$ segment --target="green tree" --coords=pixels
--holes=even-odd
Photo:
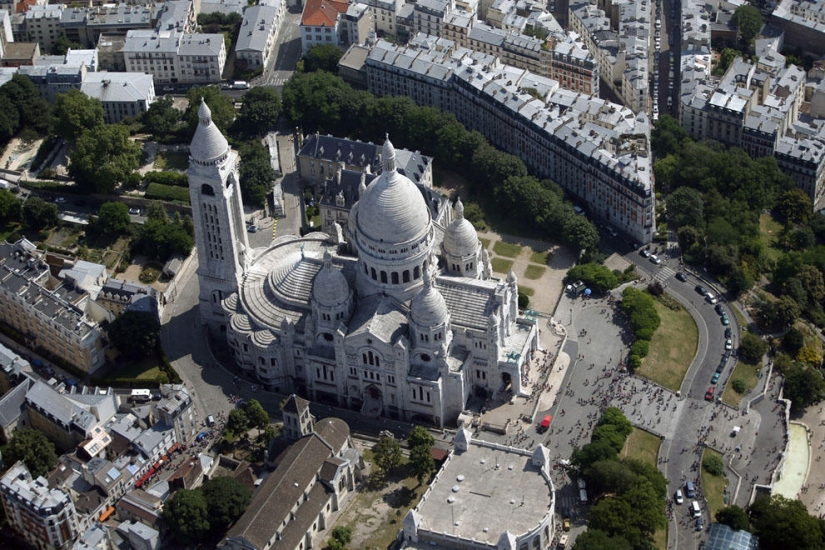
[[[208,533],[210,529],[208,506],[205,498],[200,490],[179,489],[164,503],[163,512],[163,519],[177,541],[187,544],[196,541],[202,540]]]
[[[431,448],[434,443],[434,439],[427,429],[425,427],[416,425],[413,428],[408,435],[407,439],[408,447],[411,449],[420,446],[424,446]]]
[[[236,408],[230,411],[225,427],[226,431],[238,436],[244,435],[249,428],[249,421],[244,410]]]
[[[704,202],[701,193],[695,189],[688,187],[682,187],[677,189],[669,195],[666,202],[669,219],[669,228],[671,222],[677,229],[687,226],[698,228],[704,227]]]
[[[591,251],[596,249],[599,241],[599,235],[595,226],[583,216],[573,216],[567,218],[564,224],[563,233],[564,242],[575,251]]]
[[[202,87],[193,87],[188,91],[186,96],[189,102],[188,107],[183,117],[188,129],[188,134],[191,138],[199,124],[198,113],[202,98],[205,102],[211,111],[211,117],[214,124],[220,129],[222,133],[226,133],[231,126],[235,118],[236,113],[233,102],[230,98],[222,94],[218,87],[212,86],[206,86]]]
[[[615,427],[619,433],[623,435],[626,438],[632,433],[633,427],[631,423],[619,408],[615,407],[608,407],[603,412],[599,422],[600,425],[611,425]]]
[[[663,158],[670,154],[678,153],[680,143],[687,137],[687,133],[676,118],[666,114],[662,114],[656,123],[651,136],[651,146],[657,158]]]
[[[731,383],[733,390],[738,394],[742,395],[746,392],[747,388],[747,384],[745,380],[741,378],[735,378]]]
[[[61,33],[56,39],[51,52],[54,55],[58,55],[62,56],[67,54],[70,48],[75,50],[82,49],[82,45],[73,41],[69,40],[65,33]]]
[[[194,233],[191,218],[176,218],[171,220],[160,203],[151,203],[147,210],[147,219],[141,228],[133,245],[133,250],[163,261],[173,254],[188,255],[194,243]]]
[[[749,506],[748,511],[750,522],[759,538],[760,548],[764,550],[784,550],[789,548],[806,549],[823,549],[824,532],[822,522],[817,518],[808,514],[806,507],[801,501],[788,499],[780,495],[775,495],[771,497],[758,498]]]
[[[159,342],[160,332],[160,325],[155,315],[139,311],[126,311],[111,323],[108,330],[108,336],[111,343],[128,358],[136,359],[149,356],[155,351]]]
[[[760,337],[750,332],[745,332],[741,338],[739,349],[740,356],[745,360],[752,363],[756,363],[760,361],[768,349],[768,344]]]
[[[634,547],[640,547],[646,538],[640,526],[636,521],[637,513],[630,504],[621,498],[604,498],[591,507],[588,513],[588,529],[595,529],[603,531],[612,536],[618,536],[624,538]]]
[[[592,441],[604,441],[610,444],[615,449],[617,453],[621,450],[624,445],[626,438],[624,435],[617,430],[616,426],[608,424],[598,426],[593,430]]]
[[[402,459],[402,453],[400,445],[394,438],[384,436],[380,438],[373,450],[374,456],[374,462],[380,471],[386,473],[390,471],[399,465]]]
[[[786,221],[786,223],[791,223],[798,224],[807,222],[813,213],[813,205],[808,194],[796,187],[781,194],[778,201],[777,208],[778,212]]]
[[[782,349],[786,351],[792,355],[796,355],[801,350],[805,343],[805,338],[803,333],[798,329],[792,326],[783,336],[781,341]]]
[[[131,220],[128,207],[125,203],[119,202],[106,202],[101,205],[98,213],[98,217],[95,223],[95,229],[103,234],[112,235],[122,234],[128,229],[131,224]]]
[[[815,367],[819,366],[822,360],[822,357],[817,347],[809,346],[803,346],[796,355],[796,360],[810,365]]]
[[[718,64],[714,71],[714,75],[722,76],[727,70],[736,58],[742,54],[739,51],[731,48],[726,48],[722,50],[720,55],[720,59]]]
[[[590,527],[586,531],[577,536],[573,550],[632,550],[632,546],[625,539],[620,536],[610,536],[604,531]]]
[[[257,139],[243,143],[239,150],[241,161],[239,173],[239,181],[244,203],[259,206],[265,205],[266,197],[272,188],[273,183],[277,176],[272,168],[269,154],[266,148]]]
[[[798,303],[790,296],[781,296],[775,304],[776,319],[777,323],[781,328],[785,328],[793,324],[798,318],[801,313],[801,309]]]
[[[251,501],[251,491],[232,477],[223,476],[207,480],[200,489],[206,503],[210,528],[213,533],[223,533],[235,520],[241,516]]]
[[[141,120],[144,130],[157,138],[162,138],[170,134],[175,130],[182,119],[182,112],[175,108],[173,99],[170,97],[160,97],[155,100],[141,116]]]
[[[245,407],[245,412],[250,425],[259,429],[262,430],[269,426],[271,421],[269,414],[263,407],[258,400],[250,399]]]
[[[56,205],[45,201],[37,197],[30,197],[23,203],[22,210],[22,219],[25,226],[31,229],[35,229],[39,230],[56,226],[59,222],[58,215],[58,210]]]
[[[15,132],[21,128],[28,128],[40,134],[44,133],[49,129],[52,113],[52,106],[40,97],[38,90],[28,77],[20,74],[15,74],[10,81],[6,82],[0,89],[0,103],[7,107],[2,111],[9,121],[15,122]]]
[[[580,472],[586,471],[588,467],[596,462],[603,460],[612,460],[616,458],[617,452],[614,447],[605,441],[595,441],[585,445],[580,449],[574,449],[571,458],[572,465]]]
[[[263,135],[276,129],[281,112],[281,98],[274,89],[262,87],[255,87],[248,91],[244,96],[239,118],[235,123],[244,135],[259,136]]]
[[[77,89],[72,89],[64,93],[57,94],[54,109],[54,132],[70,141],[77,140],[84,131],[93,129],[103,126],[105,122],[105,114],[101,101],[89,97]]]
[[[710,474],[716,476],[720,476],[724,475],[724,470],[725,466],[723,461],[721,457],[717,455],[709,455],[704,458],[702,464],[704,469]]]
[[[314,45],[308,51],[304,57],[305,63],[305,68],[306,72],[325,71],[337,75],[338,73],[338,64],[343,54],[341,49],[333,45]]]
[[[760,12],[758,9],[748,4],[737,7],[734,13],[733,20],[736,25],[743,42],[749,44],[761,30],[764,25],[764,21]]]
[[[715,515],[715,518],[717,522],[728,526],[735,530],[744,530],[749,532],[751,531],[749,519],[747,513],[741,508],[735,505],[731,505],[718,510]]]
[[[5,223],[12,221],[16,221],[21,218],[22,208],[22,203],[14,194],[9,191],[4,189],[0,189],[0,222]]]
[[[605,292],[618,286],[618,280],[615,274],[611,270],[604,266],[593,262],[578,264],[569,270],[566,277],[566,281],[571,283],[580,280],[585,283],[587,287],[597,292]]]
[[[6,464],[13,464],[21,460],[34,478],[45,476],[56,466],[58,459],[54,445],[41,431],[31,428],[16,428],[3,451],[3,459]]]
[[[410,449],[410,464],[417,480],[419,485],[435,470],[435,464],[431,452],[431,447],[423,445],[419,445]]]
[[[793,410],[801,410],[808,406],[816,403],[820,401],[825,393],[825,383],[819,371],[806,365],[794,364],[791,368],[784,371],[784,391],[785,397],[791,401]]]
[[[69,174],[78,184],[90,190],[100,193],[111,193],[119,183],[128,181],[138,167],[142,152],[140,145],[129,139],[129,129],[121,125],[102,125],[83,132],[77,139],[69,167]]]
[[[340,78],[324,71],[310,73],[297,73],[284,84],[282,95],[284,113],[291,119],[293,125],[302,124],[305,132],[309,132],[317,130],[325,132],[337,129],[341,119],[341,104],[330,101],[331,96],[343,97],[354,92]]]

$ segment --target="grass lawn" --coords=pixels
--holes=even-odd
[[[489,249],[489,246],[491,242],[491,239],[479,238],[481,239],[479,239],[482,245],[483,249]]]
[[[546,268],[542,266],[537,265],[529,264],[525,270],[524,274],[525,278],[533,280],[541,278],[545,274]]]
[[[661,441],[660,438],[648,432],[635,427],[628,437],[620,454],[622,458],[627,457],[635,459],[655,467],[657,466],[658,454]],[[655,547],[664,550],[667,548],[667,528],[656,531],[653,538]]]
[[[621,451],[620,456],[632,458],[657,467],[658,454],[661,441],[659,437],[644,430],[637,428],[633,428],[633,430],[626,440],[625,444]]]
[[[549,251],[541,251],[539,252],[533,252],[531,255],[530,262],[543,265],[547,265],[548,261],[552,256]]]
[[[518,245],[504,242],[505,241],[497,241],[493,247],[493,251],[500,256],[511,258],[518,257],[522,250],[522,247]]]
[[[760,216],[760,232],[764,239],[767,246],[766,251],[766,255],[770,260],[775,261],[782,255],[782,249],[776,244],[776,239],[782,230],[782,225],[773,218],[770,214],[762,213]]]
[[[701,480],[702,486],[709,508],[711,519],[715,518],[715,513],[726,505],[724,491],[728,484],[727,476],[716,476],[709,474],[702,466],[701,471]],[[705,457],[713,455],[723,458],[721,454],[711,449],[706,448],[702,458],[702,463]]]
[[[757,371],[761,365],[746,363],[741,360],[737,362],[725,388],[722,398],[724,402],[734,407],[738,408],[744,395],[736,393],[733,388],[731,382],[738,378],[745,379],[747,390],[751,390],[756,387],[758,380]]]
[[[161,170],[185,170],[189,167],[188,153],[168,151],[162,151],[157,154],[154,164],[154,168]]]
[[[518,286],[519,290],[524,294],[528,296],[532,296],[535,294],[535,290],[532,288],[526,286],[520,285]]]
[[[494,271],[500,273],[504,274],[508,274],[512,268],[514,261],[501,258],[495,257],[491,259],[491,264]]]
[[[661,324],[654,334],[650,344],[650,353],[643,361],[636,374],[656,382],[673,391],[679,391],[683,378],[689,367],[695,355],[698,343],[698,330],[695,322],[687,311],[673,300],[678,309],[670,309],[656,299],[655,304],[656,310],[661,318]]]

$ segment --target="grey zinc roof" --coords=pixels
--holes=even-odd
[[[348,336],[363,334],[369,335],[389,344],[394,344],[400,336],[404,335],[408,332],[407,317],[407,307],[391,297],[377,294],[362,298],[358,301],[356,309],[348,324],[349,331]]]
[[[5,430],[14,425],[21,415],[23,406],[26,400],[26,395],[30,388],[35,384],[34,380],[26,376],[22,382],[11,389],[0,398],[0,428]]]
[[[236,46],[236,51],[249,51],[264,52],[270,35],[273,31],[273,25],[276,21],[276,17],[279,9],[273,6],[261,5],[248,7],[244,12]]]
[[[105,103],[109,102],[118,103],[132,103],[140,101],[149,102],[154,87],[152,75],[131,72],[127,73],[107,72],[88,72],[85,76],[81,86],[81,91],[91,98],[100,100]]]
[[[474,280],[445,276],[438,276],[437,281],[438,289],[443,297],[451,314],[451,323],[458,326],[482,329],[486,329],[489,317],[496,311],[495,290],[500,283],[496,280]]]

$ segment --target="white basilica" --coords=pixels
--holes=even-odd
[[[395,151],[388,139],[383,146],[381,174],[367,185],[362,183],[344,229],[336,227],[335,236],[319,232],[279,238],[265,248],[250,249],[245,229],[237,168],[238,158],[212,120],[209,108],[202,102],[199,111],[200,122],[191,144],[188,174],[199,264],[200,316],[213,334],[225,336],[238,365],[275,392],[301,394],[312,400],[359,410],[366,414],[427,423],[442,427],[453,425],[472,393],[483,395],[509,389],[520,394],[523,366],[538,346],[537,324],[518,315],[516,277],[511,273],[505,281],[491,277],[490,261],[471,223],[464,218],[460,200],[456,205],[456,218],[444,227],[435,222],[418,186],[395,169]]]

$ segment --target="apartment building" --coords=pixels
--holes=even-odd
[[[85,314],[89,294],[66,282],[55,281],[50,277],[48,267],[43,260],[45,255],[24,239],[12,245],[7,243],[0,245],[0,320],[23,335],[28,347],[53,355],[87,373],[92,373],[103,365],[104,357],[101,331],[97,324]]]
[[[365,4],[370,7],[375,25],[375,29],[379,36],[398,36],[398,32],[396,19],[401,9],[404,4],[404,0],[357,0],[358,3]]]
[[[339,30],[340,18],[342,14],[346,14],[349,6],[344,0],[307,0],[304,6],[301,22],[301,33],[302,51],[304,55],[313,45],[331,45],[338,46],[342,44]]]
[[[57,38],[61,33],[60,28],[60,23],[63,9],[66,7],[61,4],[49,4],[47,5],[32,5],[25,13],[24,18],[24,22],[26,33],[26,40],[30,42],[37,42],[40,46],[41,52],[51,52]]]
[[[820,0],[782,0],[772,13],[771,18],[771,23],[785,31],[785,44],[792,48],[801,48],[805,51],[817,56],[825,55],[825,3]]]
[[[114,124],[128,117],[136,119],[146,112],[151,104],[155,99],[155,90],[152,76],[147,74],[95,72],[86,74],[80,86],[80,90],[86,95],[91,98],[100,100],[103,106],[107,123]]]
[[[365,62],[369,90],[377,95],[407,95],[421,105],[433,106],[453,113],[468,129],[480,131],[498,148],[520,157],[535,175],[552,179],[586,203],[594,216],[609,223],[641,243],[650,242],[655,232],[653,209],[654,180],[649,145],[650,121],[644,112],[634,115],[630,109],[603,100],[562,89],[558,82],[502,63],[495,57],[452,46],[443,40],[441,50],[416,48],[416,42],[403,48],[378,40]],[[526,92],[530,87],[533,95]]]
[[[144,73],[153,75],[155,83],[212,83],[221,81],[226,58],[226,50],[223,34],[181,34],[175,31],[154,31],[134,30],[127,33],[123,49],[124,64],[128,73]]]
[[[276,42],[285,11],[284,2],[280,2],[276,5],[258,5],[249,7],[244,11],[243,18],[235,48],[236,62],[245,63],[248,69],[254,70],[265,66],[272,51],[273,46]]]
[[[11,25],[11,15],[9,11],[0,9],[0,60],[4,57],[6,49],[6,43],[15,41]]]
[[[414,22],[413,27],[414,31],[438,37],[442,37],[443,33],[444,21],[448,13],[455,10],[455,0],[419,0],[414,4],[413,11]]]
[[[9,524],[14,532],[36,548],[47,549],[69,548],[79,533],[78,517],[73,501],[68,491],[51,488],[44,477],[34,478],[22,462],[17,462],[0,479],[0,495]]]
[[[144,6],[124,4],[116,4],[94,7],[71,7],[63,10],[60,25],[61,32],[65,34],[69,40],[78,43],[87,48],[94,48],[97,44],[101,34],[125,35],[128,31],[142,29],[146,30],[155,28],[157,21],[157,9],[151,6]]]

